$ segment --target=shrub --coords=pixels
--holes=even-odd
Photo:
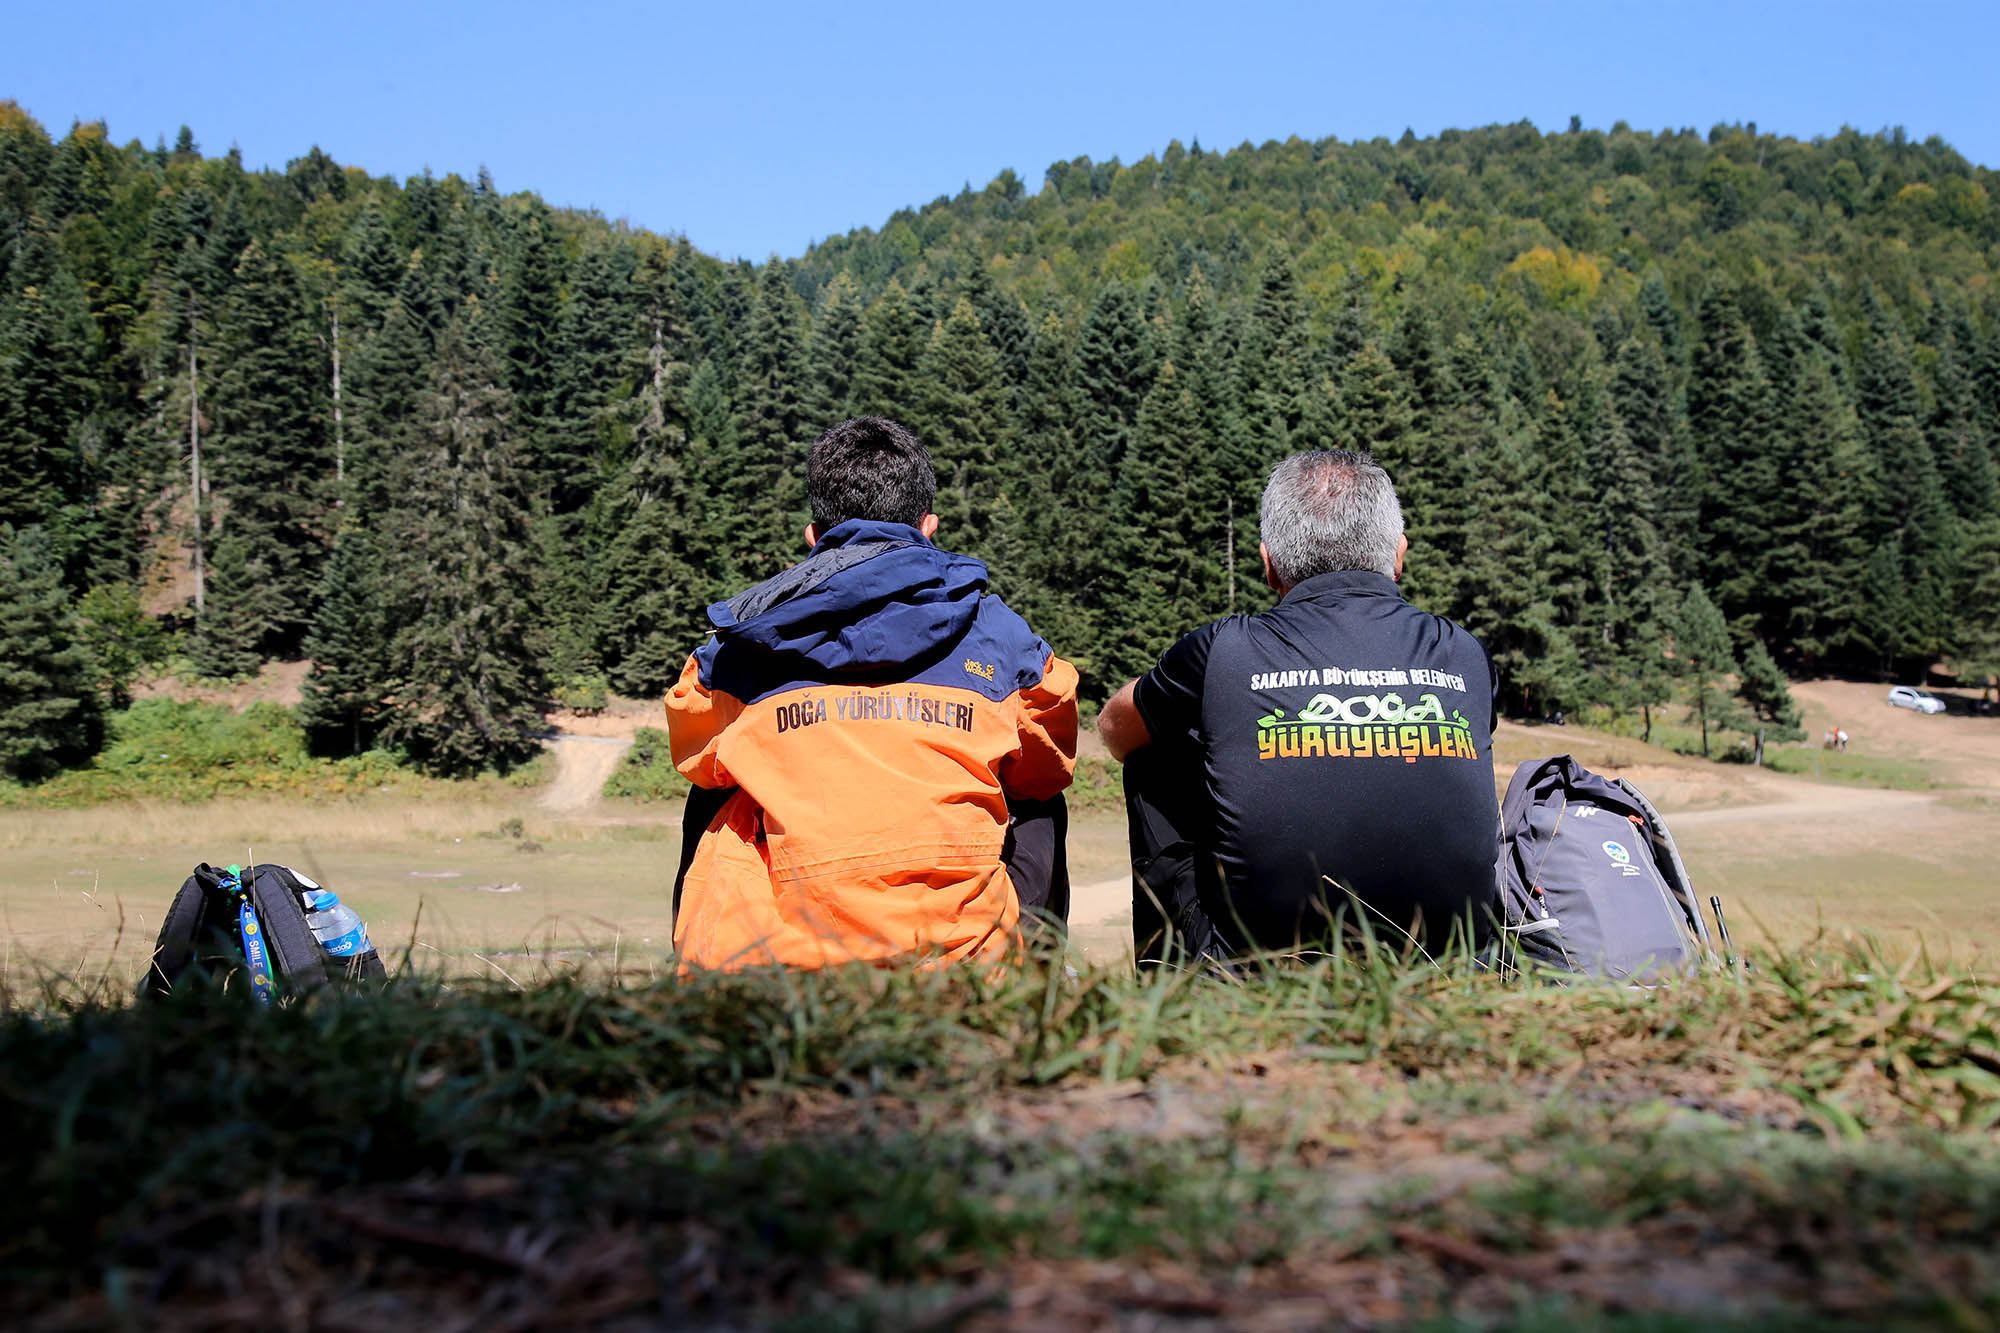
[[[603,788],[604,796],[648,802],[682,799],[686,794],[690,785],[673,766],[669,738],[664,731],[654,728],[640,728],[635,734],[633,743]]]

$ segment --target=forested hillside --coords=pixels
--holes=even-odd
[[[551,689],[662,690],[706,627],[702,607],[800,553],[803,448],[827,420],[871,411],[900,417],[923,432],[938,459],[943,543],[972,552],[1100,698],[1195,621],[1262,606],[1255,514],[1264,471],[1287,450],[1338,445],[1374,450],[1405,496],[1413,600],[1471,625],[1492,649],[1514,709],[1656,703],[1711,600],[1730,627],[1722,657],[1813,670],[1902,671],[2000,661],[2000,182],[1941,143],[1851,132],[1807,143],[1737,127],[1661,133],[1507,126],[1367,143],[1293,140],[1216,152],[1177,143],[1137,163],[1057,162],[1036,187],[1013,173],[760,268],[457,177],[374,178],[312,149],[280,174],[202,155],[192,135],[149,149],[82,123],[57,140],[10,102],[0,112],[0,652],[0,771],[32,777],[91,749],[95,714],[173,633],[196,671],[222,677],[309,655],[308,720],[330,750],[390,744],[445,772],[519,755]]]

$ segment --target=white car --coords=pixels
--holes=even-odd
[[[1904,686],[1895,686],[1888,691],[1887,702],[1893,706],[1912,709],[1927,714],[1935,714],[1945,712],[1946,704],[1934,695],[1914,687]]]

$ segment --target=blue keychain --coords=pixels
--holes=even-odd
[[[221,876],[220,887],[237,899],[240,936],[254,995],[261,1004],[271,1004],[275,994],[274,979],[259,920],[241,879],[242,869],[240,865],[230,864]]]

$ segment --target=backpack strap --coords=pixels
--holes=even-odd
[[[139,983],[136,994],[139,1000],[170,996],[178,982],[203,958],[205,950],[234,929],[219,887],[220,876],[214,868],[203,862],[184,881],[164,916],[149,967]]]
[[[248,893],[260,919],[276,969],[294,992],[324,988],[328,983],[323,952],[306,919],[292,875],[284,866],[268,864],[250,867],[244,874]]]

